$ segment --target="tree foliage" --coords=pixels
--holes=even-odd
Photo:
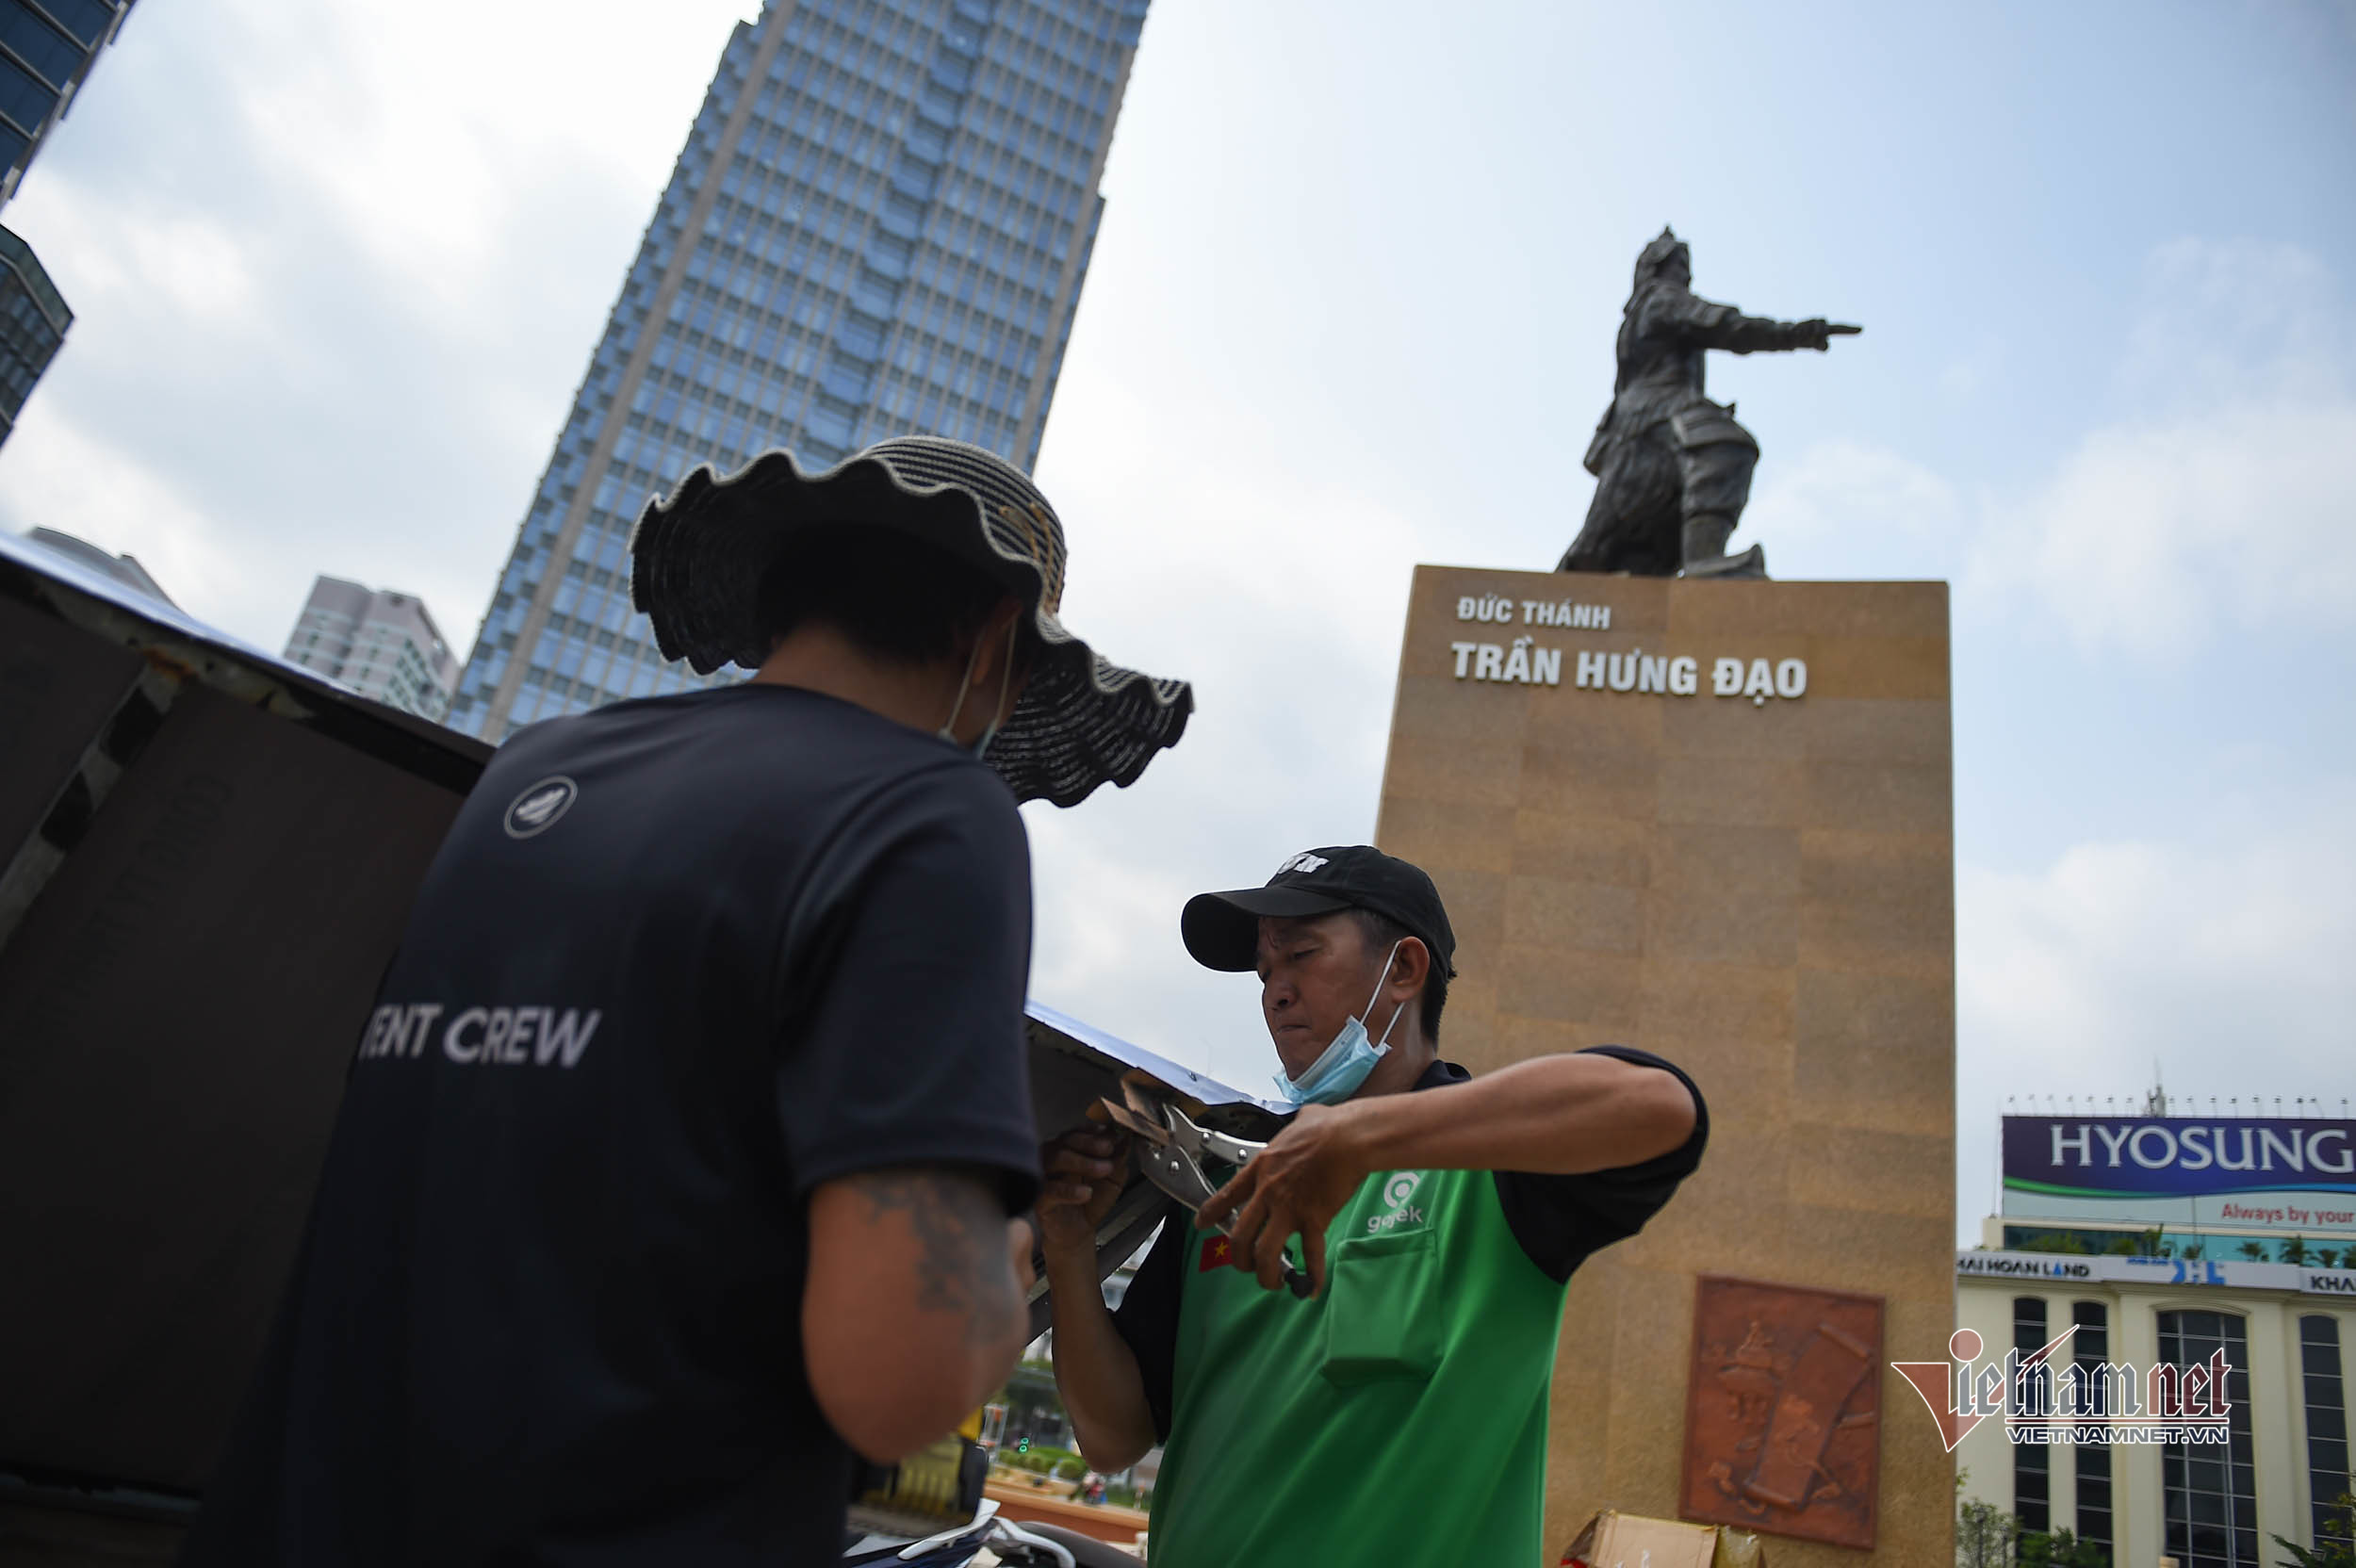
[[[2020,1568],[2110,1568],[2111,1559],[2108,1550],[2098,1544],[2078,1539],[2068,1528],[2050,1532],[2020,1531],[2017,1538],[2017,1562]]]
[[[2343,1490],[2331,1506],[2338,1511],[2325,1514],[2321,1534],[2315,1547],[2303,1547],[2276,1533],[2271,1538],[2291,1556],[2282,1560],[2282,1568],[2356,1568],[2356,1475],[2351,1475],[2351,1488]]]
[[[2014,1518],[1992,1505],[1974,1498],[1960,1504],[1956,1535],[1955,1568],[2009,1568],[2017,1527]]]

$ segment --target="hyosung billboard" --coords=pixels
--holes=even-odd
[[[2013,1116],[2003,1118],[2004,1213],[2008,1217],[2198,1224],[2294,1232],[2356,1232],[2356,1120]]]

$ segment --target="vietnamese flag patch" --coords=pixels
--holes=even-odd
[[[1197,1272],[1206,1272],[1216,1268],[1232,1265],[1233,1253],[1230,1238],[1222,1233],[1207,1238],[1202,1251]]]

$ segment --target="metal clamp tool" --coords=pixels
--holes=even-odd
[[[1137,1156],[1142,1172],[1155,1185],[1191,1211],[1199,1211],[1222,1184],[1211,1180],[1200,1164],[1204,1157],[1241,1168],[1268,1146],[1265,1143],[1237,1138],[1200,1126],[1177,1104],[1133,1077],[1122,1080],[1123,1105],[1104,1098],[1099,1102],[1113,1122],[1138,1137]],[[1283,1280],[1295,1297],[1306,1299],[1315,1293],[1312,1279],[1286,1257],[1283,1264]],[[1222,1233],[1232,1233],[1232,1223],[1219,1226]]]

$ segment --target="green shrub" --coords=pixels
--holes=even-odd
[[[2023,1244],[2019,1250],[2035,1252],[2072,1255],[2085,1255],[2088,1251],[2083,1241],[2074,1234],[2064,1232],[2044,1234]]]
[[[2326,1538],[2315,1547],[2303,1547],[2277,1533],[2271,1539],[2293,1556],[2282,1560],[2282,1568],[2356,1568],[2356,1548],[2347,1544],[2356,1536],[2356,1495],[2345,1489],[2332,1503],[2337,1511],[2327,1515],[2323,1523]]]
[[[1069,1449],[1035,1444],[1024,1452],[1003,1447],[997,1452],[998,1462],[1006,1466],[1075,1480],[1087,1472],[1086,1462],[1078,1453]]]
[[[2110,1568],[2110,1554],[2097,1544],[2078,1540],[2066,1528],[2048,1533],[2021,1530],[2017,1534],[2019,1568]]]

